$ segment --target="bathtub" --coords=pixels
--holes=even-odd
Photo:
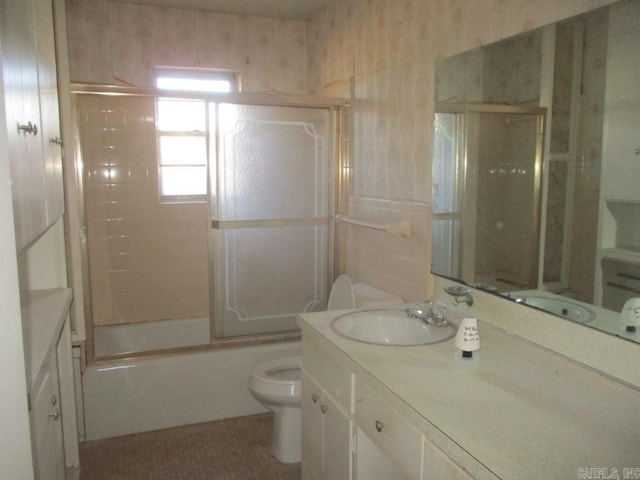
[[[98,326],[94,327],[95,354],[97,358],[119,354],[200,345],[209,343],[210,333],[210,321],[208,317],[191,318],[164,320],[117,325]]]
[[[232,347],[132,359],[101,362],[88,366],[82,374],[85,433],[86,440],[93,440],[227,418],[266,412],[265,408],[252,397],[247,388],[248,377],[254,365],[276,358],[300,354],[300,341],[273,344]]]

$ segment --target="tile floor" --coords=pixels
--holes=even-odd
[[[80,444],[81,473],[80,480],[272,480],[299,480],[301,476],[300,464],[282,464],[270,455],[271,427],[272,415],[267,413],[126,436],[88,442]]]

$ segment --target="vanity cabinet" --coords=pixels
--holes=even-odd
[[[34,454],[36,478],[40,480],[65,480],[65,472],[64,451],[60,397],[57,355],[53,354],[48,359],[44,372],[44,376],[39,384],[34,387],[31,413],[32,437],[32,443]]]
[[[17,248],[23,248],[51,225],[62,215],[64,206],[62,176],[62,158],[58,109],[58,101],[53,14],[51,0],[7,0],[0,4],[2,11],[2,71],[4,87],[7,131]]]
[[[65,480],[68,469],[78,467],[79,457],[77,438],[77,424],[69,308],[71,301],[71,290],[62,288],[26,291],[23,300],[23,323],[24,329],[26,362],[28,369],[28,393],[29,397],[31,436],[35,476],[35,480]]]
[[[378,448],[396,461],[406,473],[404,478],[411,479],[419,479],[421,472],[422,440],[422,433],[359,378],[355,378],[355,418],[359,429],[371,439]],[[358,478],[366,478],[359,473]],[[357,437],[359,443],[362,437]]]
[[[303,335],[302,404],[302,480],[349,480],[468,480],[472,478],[425,438],[420,425],[413,422],[379,393],[384,387],[373,379],[355,373],[343,362],[338,361],[325,347]]]
[[[302,476],[303,480],[350,480],[352,468],[351,446],[353,435],[353,424],[351,420],[352,377],[351,372],[313,345],[307,345],[303,350],[302,389]]]

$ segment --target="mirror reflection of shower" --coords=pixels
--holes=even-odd
[[[434,201],[433,256],[433,272],[453,278],[463,278],[468,284],[494,289],[497,285],[502,292],[536,287],[538,279],[538,260],[543,110],[535,108],[502,106],[486,104],[457,105],[439,104],[435,122],[433,197]]]

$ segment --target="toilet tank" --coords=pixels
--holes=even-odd
[[[355,283],[353,287],[356,308],[363,308],[384,307],[401,305],[405,303],[402,297],[386,291],[377,288],[365,283]]]

